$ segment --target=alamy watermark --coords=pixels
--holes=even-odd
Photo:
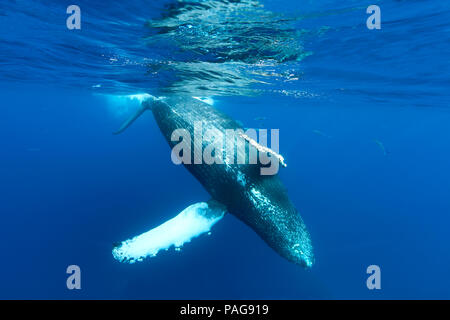
[[[366,25],[369,30],[377,29],[381,29],[381,11],[379,6],[375,5],[370,5],[366,10],[367,15],[368,14],[372,14],[367,18],[366,23]]]
[[[72,290],[76,289],[79,290],[81,289],[81,270],[79,266],[77,265],[69,265],[66,270],[66,273],[71,275],[67,278],[66,283],[66,285],[67,289]]]
[[[370,276],[367,278],[366,285],[369,290],[373,290],[375,289],[380,290],[381,288],[381,270],[379,266],[377,265],[372,265],[368,266],[366,271]]]
[[[79,6],[75,5],[71,5],[67,7],[66,12],[66,13],[71,15],[66,19],[66,25],[69,30],[80,30],[81,28],[81,11]]]
[[[279,129],[270,129],[270,149],[268,146],[268,129],[247,129],[244,133],[244,129],[227,129],[223,132],[215,128],[203,130],[203,123],[197,120],[194,124],[194,137],[191,137],[189,130],[181,128],[174,130],[171,136],[171,142],[178,142],[172,149],[171,155],[172,161],[176,164],[206,164],[211,165],[215,164],[220,165],[247,164],[260,164],[260,175],[275,175],[279,169],[279,165],[286,166],[284,159],[279,153]]]

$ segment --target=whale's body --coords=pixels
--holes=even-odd
[[[191,164],[183,164],[189,171],[203,186],[211,196],[213,200],[250,227],[271,247],[282,256],[290,261],[308,268],[313,264],[314,260],[310,236],[302,219],[290,200],[285,189],[277,175],[261,175],[259,164],[195,164],[193,160]],[[143,107],[138,113],[123,125],[120,132],[124,130],[146,109],[150,109],[161,131],[172,149],[178,142],[172,140],[172,133],[179,128],[189,131],[191,138],[195,136],[194,128],[196,123],[202,123],[203,134],[207,130],[217,130],[223,133],[228,129],[242,129],[238,123],[219,110],[208,104],[190,97],[180,96],[173,96],[162,99],[153,99],[149,102],[144,102]],[[193,139],[192,154],[195,148],[195,143],[202,143],[202,151],[207,142]],[[123,252],[118,255],[125,261]],[[219,213],[216,220],[221,218]],[[121,251],[119,247],[114,250]],[[145,240],[149,242],[157,240]]]

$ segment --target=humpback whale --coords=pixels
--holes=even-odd
[[[212,226],[216,223],[227,213],[234,215],[252,229],[272,248],[280,255],[293,263],[310,268],[314,262],[314,258],[310,235],[300,215],[288,197],[287,192],[277,175],[260,175],[260,164],[205,164],[183,164],[189,172],[198,180],[211,196],[211,200],[190,205],[175,217],[143,234],[117,244],[113,249],[113,257],[121,262],[134,263],[150,256],[154,256],[161,250],[174,246],[178,248],[198,235],[209,232]],[[228,129],[242,129],[240,124],[216,108],[202,100],[184,96],[154,97],[149,95],[142,102],[139,109],[120,127],[116,134],[123,132],[141,115],[148,110],[152,112],[161,132],[172,149],[177,144],[172,138],[172,133],[178,129],[186,129],[193,137],[195,122],[203,122],[203,132],[209,129],[224,132]],[[258,147],[253,143],[245,140],[247,150]],[[205,144],[205,141],[193,141],[193,144]]]

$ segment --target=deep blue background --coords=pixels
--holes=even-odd
[[[315,15],[300,22],[299,27],[315,31],[327,29],[325,33],[311,32],[305,38],[305,48],[314,53],[299,65],[304,77],[297,83],[283,83],[257,97],[216,97],[216,106],[248,126],[280,129],[280,150],[289,166],[279,172],[294,203],[301,213],[311,233],[317,262],[311,270],[305,270],[282,259],[250,229],[229,214],[215,226],[210,236],[203,236],[186,245],[181,252],[170,251],[134,265],[121,264],[112,258],[112,242],[127,239],[167,220],[189,205],[209,198],[206,192],[183,167],[172,165],[169,148],[148,112],[123,135],[111,135],[127,114],[117,112],[114,101],[89,89],[103,76],[92,66],[85,65],[88,75],[78,75],[68,61],[78,61],[79,53],[63,63],[47,60],[45,46],[52,50],[50,34],[24,28],[1,35],[0,199],[0,254],[0,298],[77,298],[173,299],[190,298],[219,299],[408,298],[450,298],[449,280],[450,170],[449,48],[450,18],[448,4],[431,4],[426,1],[382,1],[382,30],[370,31],[365,26],[367,3],[329,1],[319,4],[306,1],[303,8],[295,1],[270,2],[266,5],[273,11],[288,12],[290,6],[300,13],[324,13],[342,8],[353,9],[332,14]],[[366,288],[366,267],[372,264],[380,265],[382,274],[382,290],[372,292]],[[82,271],[82,291],[66,290],[66,266],[78,264]],[[32,55],[31,61],[42,66],[40,73],[18,58]],[[37,49],[14,45],[11,39],[24,40],[29,38],[28,45]],[[297,94],[284,95],[277,92],[285,89]],[[376,141],[383,142],[387,156]],[[262,124],[256,117],[266,117]]]

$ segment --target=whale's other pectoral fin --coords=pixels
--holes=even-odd
[[[149,256],[154,257],[161,250],[166,250],[173,246],[178,250],[185,243],[189,242],[194,238],[204,233],[208,233],[213,225],[221,219],[226,212],[226,207],[214,200],[197,203],[190,206],[185,209],[175,217],[167,221],[159,226],[133,238],[122,242],[113,249],[113,254],[114,258],[122,262],[133,263],[140,261]]]
[[[157,99],[152,96],[150,96],[150,98],[145,99],[141,104],[140,106],[133,115],[124,122],[118,130],[113,133],[114,135],[119,134],[123,132],[138,118],[147,110],[151,110],[151,103]]]

